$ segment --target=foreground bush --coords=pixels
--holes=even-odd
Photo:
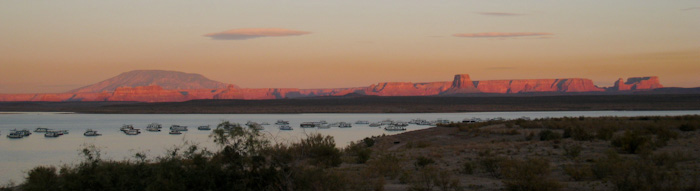
[[[243,191],[252,190],[344,190],[347,186],[345,178],[327,167],[340,165],[340,152],[335,146],[333,138],[319,135],[312,135],[298,143],[289,146],[279,145],[272,145],[254,129],[244,128],[237,124],[222,122],[211,135],[221,148],[219,152],[213,153],[193,145],[182,150],[178,148],[170,150],[168,156],[156,158],[153,162],[146,161],[144,154],[137,154],[137,161],[107,161],[99,159],[99,152],[93,148],[82,150],[86,160],[75,166],[64,166],[58,171],[52,167],[38,167],[30,171],[22,190],[30,191],[37,190],[239,190]]]
[[[550,170],[549,165],[549,161],[542,159],[529,159],[525,160],[508,160],[503,162],[501,166],[501,173],[504,177],[503,182],[508,190],[515,191],[549,191],[560,190],[561,187],[558,182],[549,178]]]

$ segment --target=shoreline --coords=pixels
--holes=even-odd
[[[613,110],[628,111],[694,110],[700,109],[700,94],[674,94],[672,95],[604,95],[548,96],[492,97],[367,97],[262,100],[195,100],[183,102],[142,103],[136,102],[0,102],[0,112],[64,112],[106,114],[291,114],[314,113],[451,113],[474,112],[537,111],[609,111]]]

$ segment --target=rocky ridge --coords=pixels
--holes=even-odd
[[[178,102],[199,99],[243,99],[247,100],[268,99],[283,99],[328,96],[363,95],[374,96],[450,96],[474,94],[509,94],[532,93],[564,93],[587,92],[622,92],[651,90],[663,87],[656,76],[628,78],[625,83],[620,78],[613,87],[605,88],[597,87],[590,79],[578,78],[549,79],[507,80],[495,80],[473,81],[468,74],[459,74],[455,76],[453,81],[420,83],[402,82],[386,82],[374,84],[367,87],[319,89],[275,88],[243,88],[210,80],[200,75],[165,71],[131,71],[101,82],[65,93],[49,94],[0,94],[0,101],[50,101],[54,102],[67,101],[127,101],[150,102]],[[146,75],[146,73],[155,73],[155,77]]]

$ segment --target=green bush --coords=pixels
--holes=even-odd
[[[651,137],[644,135],[639,131],[630,131],[628,130],[622,135],[614,137],[611,141],[611,144],[616,147],[620,148],[624,151],[628,153],[633,154],[637,153],[644,147],[648,147],[651,142]]]
[[[582,146],[581,146],[577,144],[572,144],[574,145],[564,145],[563,150],[564,148],[564,155],[569,158],[572,159],[574,159],[578,157],[583,149]]]
[[[372,151],[370,148],[368,148],[364,142],[362,143],[357,144],[357,143],[352,142],[346,147],[345,151],[348,155],[356,157],[355,158],[355,162],[358,164],[364,164],[368,159],[369,161]]]
[[[539,132],[539,136],[541,141],[543,141],[556,140],[561,139],[561,135],[558,133],[551,130],[543,130]]]

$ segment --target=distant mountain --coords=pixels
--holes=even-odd
[[[110,92],[114,92],[117,88],[124,87],[159,86],[165,89],[219,89],[226,88],[230,85],[227,84],[211,80],[199,74],[186,73],[174,71],[152,70],[133,70],[135,71],[126,72],[112,78],[102,81],[98,83],[72,90],[66,93],[87,93]]]

